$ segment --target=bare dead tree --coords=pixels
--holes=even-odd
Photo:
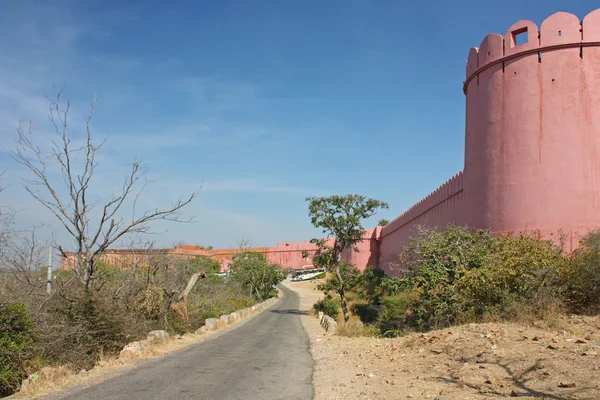
[[[180,294],[172,293],[166,293],[170,300],[169,305],[172,310],[176,312],[187,322],[189,322],[189,320],[186,301],[187,297],[194,287],[198,279],[202,278],[202,279],[206,278],[206,273],[203,271],[194,274],[191,276],[184,290]]]
[[[11,239],[7,241],[0,257],[0,261],[5,268],[25,283],[32,287],[36,287],[41,284],[35,280],[34,275],[41,267],[46,265],[48,243],[42,242],[37,235],[37,227],[33,226],[24,233],[26,234],[16,235]]]
[[[128,219],[122,215],[125,203],[132,202],[135,209],[139,194],[145,186],[144,180],[145,172],[139,161],[133,162],[120,190],[109,199],[93,201],[91,190],[97,166],[96,156],[104,143],[96,144],[93,139],[91,122],[97,98],[91,102],[85,122],[85,141],[79,145],[75,144],[69,128],[69,115],[70,103],[63,109],[61,105],[61,90],[54,99],[49,99],[49,119],[53,126],[56,137],[49,150],[45,150],[34,140],[32,123],[20,122],[18,129],[18,145],[13,154],[17,161],[28,169],[34,178],[23,183],[28,193],[51,212],[60,222],[75,242],[75,250],[71,255],[59,245],[59,250],[63,258],[72,262],[72,266],[85,290],[89,291],[95,278],[100,257],[113,244],[127,234],[149,233],[151,222],[161,220],[180,222],[190,222],[181,218],[181,210],[197,196],[197,192],[192,193],[189,197],[180,198],[168,208],[148,210],[139,216]],[[55,178],[55,167],[59,170],[60,179]]]
[[[4,205],[0,205],[0,258],[3,258],[5,254],[9,244],[11,240],[14,235],[14,228],[13,230],[15,215],[15,211],[11,207]],[[0,271],[5,267],[1,262],[0,264]],[[0,194],[4,189],[4,187],[0,187]],[[0,172],[0,178],[3,176]]]

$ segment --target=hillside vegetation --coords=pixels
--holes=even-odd
[[[524,235],[493,237],[485,230],[471,230],[450,225],[442,231],[425,229],[408,244],[399,261],[398,277],[387,277],[381,269],[369,268],[362,274],[351,268],[344,269],[344,277],[351,290],[347,295],[354,318],[339,331],[343,334],[397,336],[413,331],[427,331],[472,322],[525,321],[550,320],[566,313],[597,314],[600,309],[600,231],[593,231],[585,236],[579,249],[571,254],[565,252],[553,242]],[[337,279],[334,275],[319,287],[328,296],[314,305],[316,310],[323,311],[335,317],[340,313],[339,301],[335,294]]]
[[[278,266],[268,264],[263,255],[251,253],[241,253],[233,261],[231,274],[226,277],[216,276],[221,264],[204,256],[182,261],[158,254],[123,270],[104,264],[100,265],[91,290],[85,290],[73,271],[60,271],[54,283],[54,289],[51,295],[46,294],[45,269],[28,273],[23,270],[0,273],[0,397],[17,391],[23,378],[47,365],[64,366],[76,372],[82,369],[90,369],[101,359],[117,355],[127,343],[145,338],[149,331],[163,329],[171,333],[180,334],[194,331],[203,325],[205,319],[220,316],[249,306],[275,295],[274,286],[284,278],[284,273]],[[181,295],[189,284],[190,278],[196,274],[205,277],[198,280],[182,301]]]

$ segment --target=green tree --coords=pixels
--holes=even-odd
[[[185,269],[191,274],[199,272],[204,272],[208,275],[214,274],[220,272],[221,266],[219,262],[206,256],[197,256],[193,258],[186,260],[178,260],[175,264],[176,270],[180,270]]]
[[[237,281],[248,290],[252,296],[259,300],[263,300],[272,295],[275,286],[285,278],[285,274],[281,268],[277,265],[268,263],[266,257],[260,253],[252,252],[243,252],[234,256],[230,266],[231,274],[231,278]]]
[[[387,225],[391,222],[389,220],[385,219],[380,219],[378,222],[378,226],[382,226],[382,227]]]
[[[345,296],[347,288],[347,283],[342,273],[341,255],[345,251],[358,251],[357,245],[363,238],[366,231],[362,226],[362,221],[376,214],[379,209],[388,209],[388,204],[378,200],[367,198],[361,195],[350,194],[348,195],[336,195],[329,197],[311,197],[306,199],[309,203],[309,215],[314,226],[321,229],[327,235],[327,239],[312,239],[311,242],[317,245],[321,251],[314,258],[315,263],[328,269],[328,271],[334,273],[337,279],[337,291],[340,296],[344,319],[347,323],[350,317]]]

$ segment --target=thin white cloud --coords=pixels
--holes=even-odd
[[[317,189],[308,187],[274,184],[258,180],[246,179],[232,179],[234,180],[205,181],[202,186],[203,191],[212,192],[248,192],[271,193],[277,193],[293,195],[311,196],[323,192],[319,189]]]

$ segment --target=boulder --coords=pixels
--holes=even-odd
[[[231,312],[233,313],[229,314],[230,320],[232,322],[236,321],[238,318],[235,312]]]
[[[133,342],[128,344],[124,347],[120,353],[119,357],[120,359],[133,358],[139,357],[143,355],[146,349],[145,345],[141,342]]]
[[[169,335],[166,331],[162,330],[156,330],[148,333],[147,338],[148,342],[155,344],[155,343],[166,344],[170,339]]]
[[[222,321],[225,325],[229,325],[231,321],[230,320],[230,316],[228,315],[223,315],[220,317],[220,321]]]
[[[207,326],[205,325],[201,327],[194,333],[199,334],[203,334],[207,332],[208,330]]]
[[[335,334],[337,331],[337,323],[334,319],[327,315],[324,315],[321,320],[321,326],[325,329],[327,333]]]
[[[217,319],[215,318],[209,318],[205,320],[205,326],[207,329],[208,330],[216,330],[217,328]]]

